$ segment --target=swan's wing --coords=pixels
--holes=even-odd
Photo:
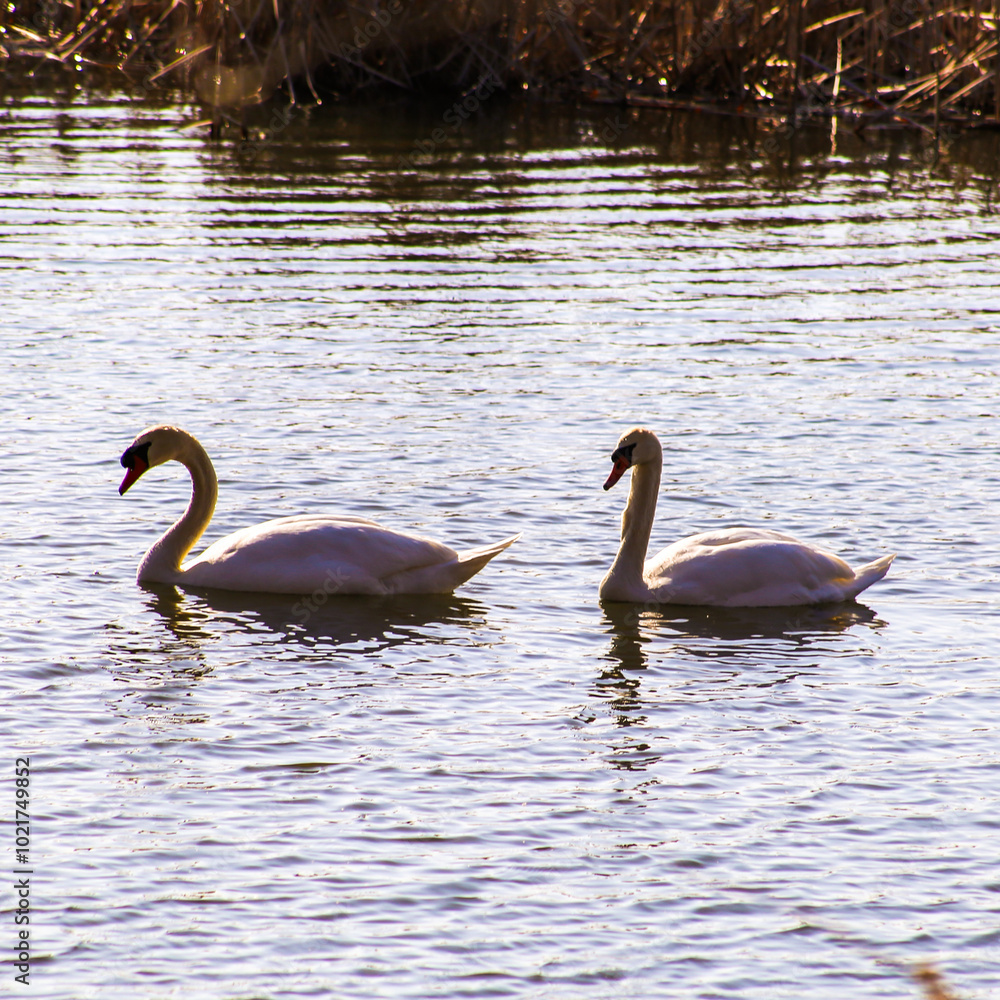
[[[675,603],[708,604],[719,606],[785,606],[843,600],[850,596],[855,574],[849,565],[834,554],[802,542],[789,535],[765,529],[733,528],[690,536],[669,546],[646,562],[644,576],[650,588],[659,599]]]
[[[388,529],[364,518],[304,515],[271,520],[233,533],[209,546],[197,559],[185,566],[182,581],[191,585],[250,591],[305,594],[319,590],[326,593],[383,594],[395,589],[384,580],[397,574],[437,564],[454,562],[458,557],[454,549],[433,540]]]

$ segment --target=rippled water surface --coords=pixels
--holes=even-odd
[[[911,968],[931,961],[965,999],[995,996],[1000,938],[998,675],[1000,608],[1000,261],[995,134],[946,141],[937,157],[924,139],[895,134],[773,133],[739,122],[589,108],[577,113],[493,107],[430,149],[440,115],[393,108],[297,110],[288,123],[262,116],[246,142],[208,143],[189,108],[82,97],[7,98],[0,108],[0,285],[4,422],[2,696],[8,806],[16,756],[31,756],[32,998],[704,998],[844,1000],[920,996]],[[523,531],[523,538],[452,597],[317,601],[137,587],[137,559],[185,504],[189,484],[180,465],[159,468],[121,499],[118,455],[140,429],[163,421],[185,426],[207,446],[220,476],[220,503],[205,539],[286,512],[348,511],[464,547]],[[774,611],[600,607],[596,586],[615,553],[625,487],[601,491],[619,433],[639,422],[659,431],[666,461],[653,546],[701,529],[740,524],[779,527],[861,562],[897,551],[890,575],[851,605]],[[14,933],[11,890],[2,895],[8,944]]]

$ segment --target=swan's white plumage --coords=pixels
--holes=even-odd
[[[198,556],[182,566],[185,557],[210,522],[217,494],[217,481],[209,456],[193,436],[177,428],[158,426],[143,431],[122,455],[122,465],[129,469],[120,491],[125,492],[147,468],[175,459],[185,464],[192,476],[192,499],[184,515],[147,551],[137,571],[137,580],[241,591],[306,594],[321,590],[330,594],[450,593],[520,536],[460,553],[436,541],[386,528],[366,518],[348,516],[298,515],[270,520],[235,532],[211,544]]]
[[[883,556],[856,571],[836,555],[777,531],[741,527],[706,532],[678,540],[647,560],[646,555],[656,504],[662,465],[662,450],[654,432],[636,427],[622,436],[612,456],[615,465],[604,489],[610,488],[629,467],[632,471],[629,499],[622,519],[621,543],[614,563],[599,587],[601,600],[737,607],[793,606],[849,600],[884,576],[895,556]]]

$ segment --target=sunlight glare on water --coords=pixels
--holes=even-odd
[[[5,98],[0,113],[6,196],[0,209],[0,280],[6,450],[2,715],[9,759],[31,755],[33,997],[479,997],[871,1000],[920,996],[911,968],[928,960],[967,998],[991,997],[997,974],[997,719],[1000,286],[996,135],[968,136],[939,152],[904,134],[839,135],[803,129],[771,156],[748,123],[635,112],[612,144],[601,139],[605,108],[572,112],[493,106],[431,157],[400,165],[437,119],[400,110],[315,109],[244,151],[184,129],[193,109],[53,95]],[[293,599],[135,585],[138,558],[186,504],[190,484],[178,464],[152,471],[122,499],[118,456],[144,426],[177,423],[201,439],[219,472],[220,500],[206,542],[253,522],[297,512],[346,511],[465,548],[523,531],[522,539],[451,597]],[[653,547],[699,530],[743,524],[784,529],[859,564],[896,551],[890,575],[852,604],[813,608],[720,610],[597,604],[597,585],[615,555],[627,484],[601,491],[618,435],[636,423],[658,431],[666,459]]]

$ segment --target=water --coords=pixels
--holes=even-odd
[[[993,996],[998,967],[997,734],[1000,280],[995,135],[946,142],[939,159],[921,138],[799,131],[769,153],[747,123],[600,109],[555,112],[493,105],[422,158],[400,165],[442,120],[436,111],[322,109],[273,128],[265,114],[246,145],[206,143],[186,106],[135,105],[111,96],[10,96],[3,103],[0,277],[4,425],[2,712],[9,797],[16,757],[31,756],[31,996],[69,998],[768,998],[918,998],[912,966],[931,961],[965,999]],[[220,475],[220,503],[206,540],[272,515],[332,510],[362,514],[463,547],[523,531],[523,538],[451,598],[333,599],[304,614],[288,600],[136,587],[135,564],[188,497],[182,468],[160,468],[120,499],[118,455],[140,429],[158,421],[181,424],[205,443]],[[625,486],[601,492],[618,434],[637,422],[659,431],[667,460],[652,545],[726,524],[775,526],[834,549],[856,564],[897,551],[891,573],[852,606],[758,611],[599,607],[596,586],[614,555]],[[4,893],[4,927],[12,944],[14,893]]]

